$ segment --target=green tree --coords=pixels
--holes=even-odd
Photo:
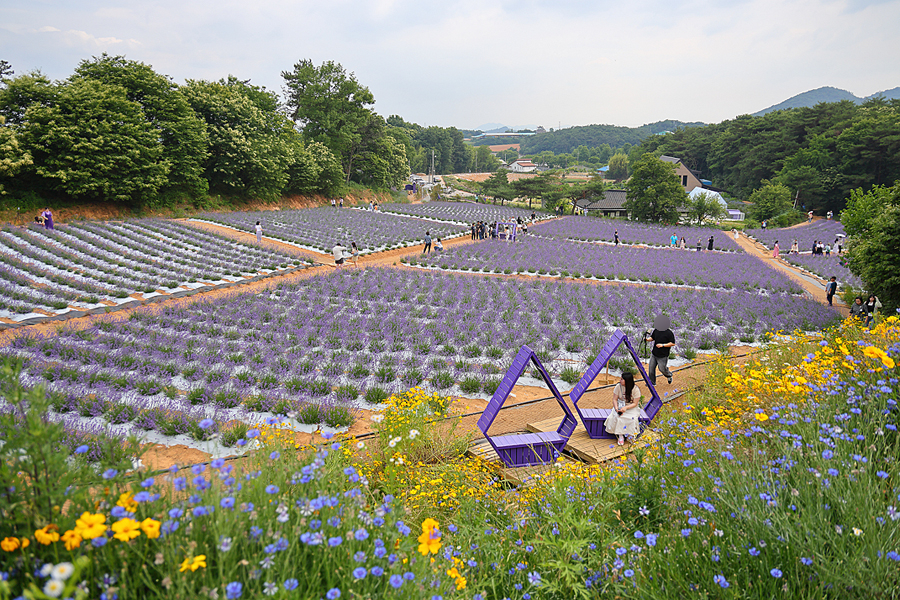
[[[327,147],[317,142],[310,142],[305,144],[299,135],[291,135],[290,140],[290,154],[291,158],[287,168],[288,179],[284,192],[290,194],[310,195],[320,193],[326,196],[336,196],[342,194],[344,185],[344,174],[340,163]]]
[[[879,297],[887,314],[893,314],[900,306],[900,207],[895,203],[884,208],[865,236],[850,237],[848,241],[849,265],[852,272],[859,276],[868,287],[870,292]],[[900,188],[894,186],[893,196],[895,201],[900,193]]]
[[[499,168],[500,162],[487,146],[479,146],[474,149],[475,155],[475,163],[472,168],[477,172],[494,172]]]
[[[35,173],[49,181],[54,189],[75,198],[99,200],[143,202],[154,197],[167,180],[168,164],[160,160],[163,150],[157,133],[144,117],[141,107],[128,99],[125,88],[92,80],[79,79],[60,86],[51,105],[31,104],[26,110],[23,124],[20,129],[20,142],[33,158]]]
[[[716,198],[706,192],[700,192],[688,201],[689,215],[692,221],[700,225],[707,219],[717,220],[723,217],[727,214],[725,209]]]
[[[161,160],[167,164],[169,174],[167,188],[197,198],[205,196],[209,186],[204,176],[203,163],[207,155],[208,141],[205,124],[192,109],[178,87],[168,77],[158,74],[148,65],[139,62],[127,60],[122,56],[111,56],[104,54],[89,60],[83,60],[75,70],[72,80],[84,78],[120,86],[126,90],[126,97],[140,106],[146,119],[156,132],[163,147]]]
[[[840,219],[845,231],[850,238],[859,238],[867,235],[881,217],[888,207],[900,205],[900,184],[896,184],[889,188],[882,185],[877,185],[866,191],[860,188],[851,191],[847,206],[840,214]]]
[[[368,108],[374,104],[374,97],[367,87],[360,85],[353,73],[347,73],[339,63],[328,61],[317,67],[308,58],[295,63],[292,71],[282,71],[286,101],[293,120],[299,123],[305,136],[310,139],[325,144],[342,162],[347,183],[353,172],[353,162],[360,152],[354,152],[367,142],[359,140],[366,129],[371,129],[372,110]]]
[[[10,63],[5,60],[0,60],[0,83],[4,82],[14,75],[14,71]]]
[[[643,155],[639,161],[633,165],[633,173],[626,186],[627,196],[625,207],[634,219],[645,221],[668,223],[677,223],[679,216],[678,209],[687,203],[688,197],[674,172],[674,164],[665,162],[650,153]]]
[[[791,211],[792,207],[791,192],[785,185],[778,183],[773,183],[767,180],[762,180],[763,186],[753,192],[749,199],[752,205],[748,211],[751,217],[759,221],[771,219]]]
[[[609,158],[609,168],[606,176],[610,179],[618,181],[624,180],[628,175],[628,171],[629,161],[627,155],[623,153],[618,153]]]
[[[514,192],[508,181],[508,171],[505,169],[499,169],[486,180],[481,183],[481,191],[487,196],[493,197],[495,200],[499,198],[502,206],[504,200],[510,200],[515,197]]]
[[[533,199],[542,199],[557,183],[554,176],[551,172],[547,171],[535,177],[521,178],[514,181],[510,184],[516,197],[527,197],[531,209]]]
[[[203,164],[205,176],[212,191],[270,200],[278,197],[289,180],[287,169],[293,161],[292,147],[295,131],[292,122],[277,110],[277,99],[271,93],[231,77],[215,82],[188,80],[182,90],[191,107],[206,123],[209,140],[209,153]]]
[[[5,117],[0,116],[0,181],[5,178],[14,176],[22,169],[32,164],[31,156],[19,145],[16,133],[13,128],[5,126]],[[0,185],[0,196],[6,193],[1,182]]]
[[[54,102],[59,89],[48,78],[38,71],[34,71],[12,79],[5,80],[0,92],[0,115],[4,116],[9,125],[19,125],[24,122],[26,110],[33,105],[48,107]]]

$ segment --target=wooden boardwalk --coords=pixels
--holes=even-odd
[[[621,457],[639,448],[644,447],[657,441],[661,436],[657,433],[650,430],[645,430],[635,443],[627,443],[623,446],[618,446],[615,439],[591,439],[583,425],[579,422],[565,447],[566,450],[588,464],[598,464]],[[559,417],[527,424],[527,428],[530,432],[553,431],[559,424]]]

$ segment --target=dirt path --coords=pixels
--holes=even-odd
[[[814,300],[823,304],[827,304],[824,286],[826,282],[819,277],[802,272],[796,267],[788,263],[783,259],[775,259],[771,251],[761,244],[742,235],[738,238],[737,242],[746,252],[763,260],[770,266],[783,272],[811,295]],[[849,309],[837,295],[833,300],[835,309],[844,317],[849,316]]]

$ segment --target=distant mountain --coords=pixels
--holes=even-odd
[[[497,123],[489,123],[479,126],[476,130],[486,133],[504,133],[510,130],[514,131],[533,130],[537,127],[533,125],[517,126],[508,126]]]
[[[864,98],[859,97],[846,90],[830,87],[822,87],[817,89],[801,93],[782,102],[757,112],[751,116],[761,116],[773,111],[804,107],[811,107],[821,102],[831,103],[846,100],[859,104],[873,98],[881,96],[886,99],[900,98],[900,87],[875,93]]]

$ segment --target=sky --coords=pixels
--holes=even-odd
[[[284,84],[280,74],[302,59],[339,62],[375,95],[375,111],[386,117],[395,113],[416,124],[472,129],[486,123],[553,128],[593,124],[636,126],[665,119],[712,123],[761,110],[804,91],[824,86],[843,88],[861,97],[900,85],[900,0],[734,0],[679,2],[656,0],[498,0],[214,0],[78,0],[0,0],[0,59],[10,62],[18,75],[38,68],[52,79],[66,79],[80,61],[105,52],[143,62],[180,83],[188,79],[220,79],[230,74],[280,93]]]

